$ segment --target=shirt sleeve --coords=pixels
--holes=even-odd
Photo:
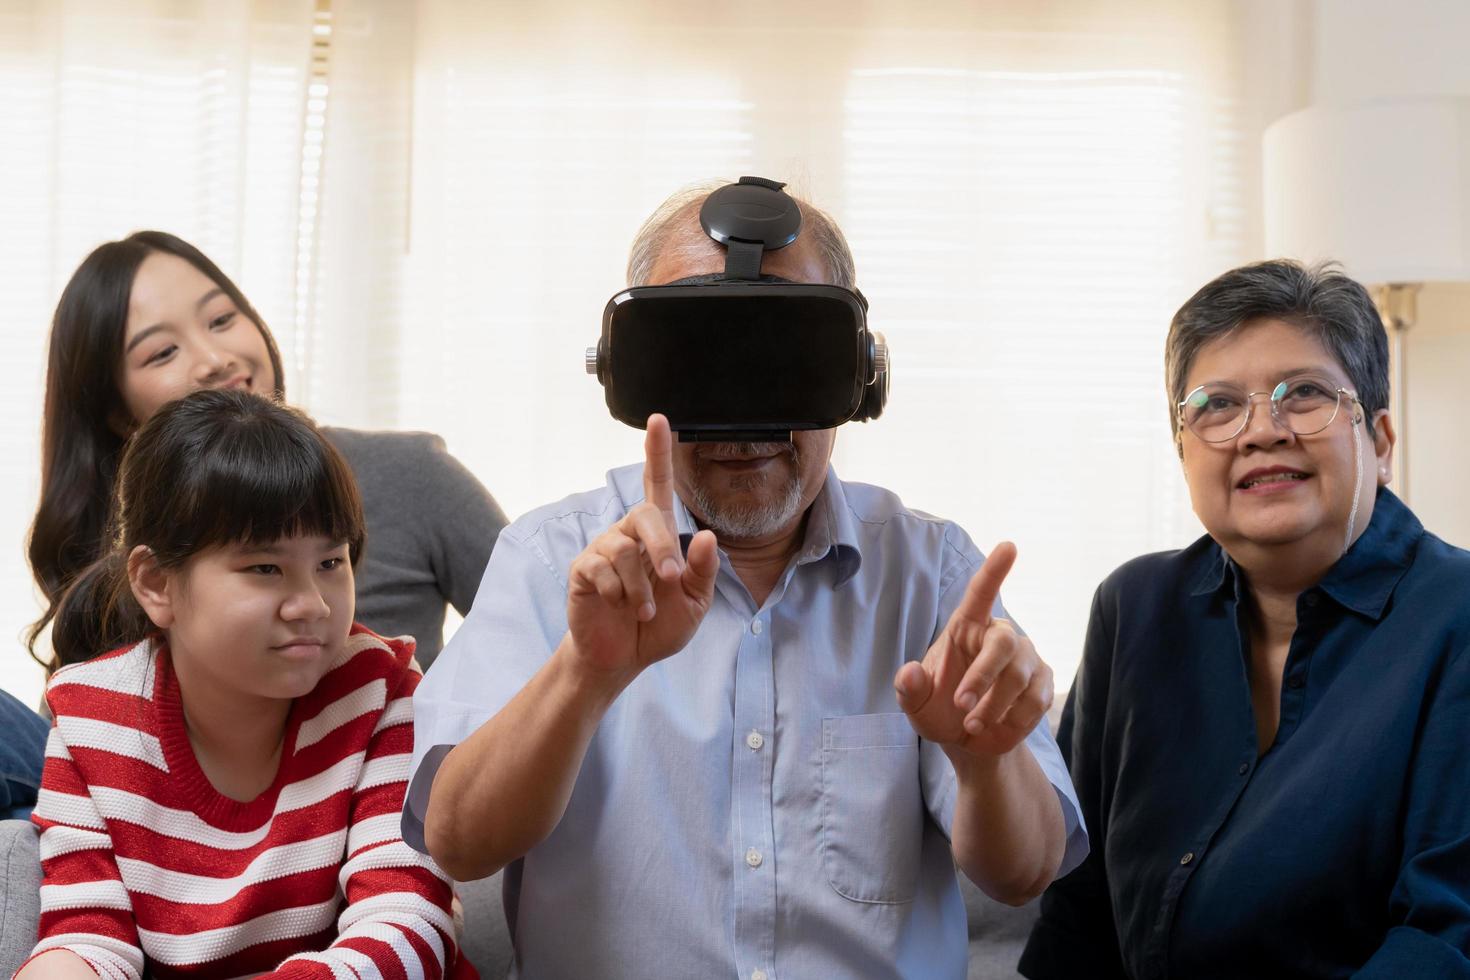
[[[1079,865],[1089,850],[1088,834],[1070,775],[1044,716],[1024,742],[1056,792],[1063,815],[1066,841],[1063,859],[1058,871],[1059,878]],[[948,836],[952,833],[953,817],[957,794],[957,778],[947,757],[937,745],[921,744],[920,761],[924,796],[931,815]],[[970,557],[951,573],[950,581],[944,587],[930,644],[942,632],[962,598],[970,579],[983,561],[983,557],[962,533],[956,532],[960,538],[954,546],[970,553]],[[998,599],[993,614],[998,618],[1011,618]]]
[[[1466,720],[1470,718],[1470,651],[1448,658],[1420,731],[1404,807],[1403,850],[1399,874],[1389,901],[1389,929],[1382,945],[1355,976],[1367,980],[1407,977],[1470,978],[1470,818],[1470,786],[1465,777]]]
[[[1103,613],[1102,591],[1098,589],[1090,616],[1082,662],[1067,699],[1058,735],[1068,757],[1082,811],[1099,842],[1072,872],[1054,882],[1041,897],[1041,917],[1033,929],[1018,967],[1021,973],[1033,980],[1067,980],[1081,975],[1106,980],[1126,977],[1118,945],[1104,859],[1102,806],[1103,786],[1100,749],[1107,708],[1113,632]]]
[[[421,509],[420,513],[433,516],[433,522],[426,529],[432,543],[431,559],[441,595],[462,615],[469,612],[498,536],[507,523],[506,515],[484,485],[455,457],[447,451],[441,439],[434,437],[430,452],[425,460],[425,478],[435,497],[434,507]]]
[[[52,728],[48,740],[40,794],[31,819],[41,830],[40,851],[42,870],[38,940],[31,957],[62,948],[83,959],[104,980],[139,980],[145,967],[130,898],[122,882],[111,839],[102,817],[57,727]]]
[[[385,707],[369,743],[351,803],[346,860],[339,871],[339,886],[348,903],[338,919],[338,937],[326,950],[293,955],[268,976],[275,980],[290,977],[344,978],[408,976],[436,980],[453,971],[457,957],[452,911],[453,893],[449,878],[426,856],[408,847],[399,836],[399,813],[405,792],[412,741],[412,696],[420,675],[410,668]]]
[[[566,585],[543,552],[514,525],[503,532],[487,568],[472,610],[415,693],[413,757],[409,769],[409,789],[403,803],[402,839],[425,854],[424,823],[433,777],[448,752],[501,710],[546,662],[566,631]]]

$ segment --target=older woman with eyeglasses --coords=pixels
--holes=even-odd
[[[1066,702],[1060,734],[1095,847],[1083,866],[1048,890],[1020,968],[1030,978],[1470,977],[1470,554],[1432,536],[1387,486],[1395,436],[1388,410],[1388,348],[1381,320],[1363,287],[1337,271],[1276,260],[1233,270],[1200,289],[1175,315],[1166,343],[1166,373],[1178,449],[1195,511],[1209,534],[1186,549],[1136,558],[1104,580],[1095,597],[1082,665]]]

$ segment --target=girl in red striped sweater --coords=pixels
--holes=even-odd
[[[129,441],[118,475],[111,551],[77,578],[61,602],[52,637],[59,654],[114,651],[55,673],[46,696],[55,718],[37,807],[44,875],[39,941],[18,979],[232,977],[250,974],[328,980],[475,975],[456,954],[449,881],[433,864],[400,841],[399,822],[412,737],[411,696],[419,678],[410,639],[386,640],[353,623],[353,569],[365,540],[361,505],[350,469],[307,417],[246,391],[199,391],[158,411]]]

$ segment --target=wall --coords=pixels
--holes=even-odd
[[[1301,71],[1308,79],[1312,103],[1354,102],[1395,97],[1449,95],[1470,98],[1470,4],[1457,0],[1402,0],[1391,5],[1371,0],[1315,0],[1309,25],[1310,51]],[[1470,547],[1470,507],[1466,503],[1464,487],[1470,486],[1470,409],[1465,396],[1470,390],[1470,284],[1429,283],[1419,294],[1418,322],[1408,335],[1406,361],[1408,376],[1408,428],[1410,503],[1429,529],[1461,547]]]
[[[1410,500],[1413,507],[1428,529],[1456,545],[1470,548],[1470,506],[1465,493],[1470,484],[1470,284],[1434,284],[1427,285],[1419,295],[1417,324],[1408,335],[1406,362],[1409,379]]]

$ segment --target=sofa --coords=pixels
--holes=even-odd
[[[0,866],[4,873],[4,899],[0,914],[0,980],[8,979],[29,954],[35,940],[39,908],[40,871],[37,830],[29,821],[0,820]],[[1017,977],[1015,966],[1036,911],[1036,902],[1014,909],[988,899],[961,876],[961,888],[967,909],[970,935],[968,980]],[[503,911],[499,875],[459,886],[464,912],[463,949],[485,980],[499,980],[505,976],[510,960],[510,943]]]

